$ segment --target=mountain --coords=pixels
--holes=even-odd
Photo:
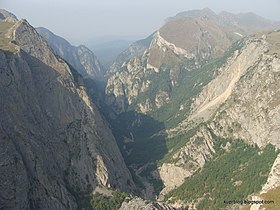
[[[17,20],[17,17],[13,14],[3,9],[0,9],[0,14],[1,14],[3,18],[1,19],[10,18],[16,20]]]
[[[116,58],[114,62],[111,66],[109,70],[109,72],[114,72],[119,70],[120,69],[122,64],[131,58],[136,57],[142,55],[149,46],[151,43],[153,36],[153,34],[148,37],[144,39],[140,40],[137,41],[133,43],[126,49],[121,52]]]
[[[239,39],[254,32],[261,30],[273,29],[280,25],[280,23],[274,23],[251,13],[236,15],[224,12],[218,15],[209,9],[204,9],[200,11],[197,10],[181,13],[170,19],[157,31],[145,40],[134,43],[125,51],[119,55],[117,60],[111,67],[110,74],[107,85],[108,103],[114,106],[116,112],[122,112],[127,109],[127,105],[138,106],[138,110],[142,112],[148,112],[157,109],[169,100],[173,88],[177,84],[183,67],[189,70],[199,68],[204,63],[221,56],[225,53],[229,46]],[[155,87],[155,90],[151,90],[153,85],[148,88],[154,78],[164,76],[165,82],[161,82],[164,87]],[[136,101],[138,95],[146,95],[146,100]],[[153,94],[152,98],[143,93],[152,91],[159,94]]]
[[[118,189],[129,192],[135,187],[129,171],[126,166],[108,124],[88,96],[82,76],[70,65],[57,55],[49,45],[26,20],[17,21],[8,18],[0,21],[0,99],[0,176],[1,180],[0,187],[0,209],[81,209],[88,206],[86,202],[90,193],[98,189]],[[76,49],[77,55],[82,47]]]
[[[94,49],[95,54],[96,54],[105,68],[108,69],[116,59],[119,54],[123,51],[126,50],[133,41],[127,40],[112,40],[110,41],[102,42],[94,44],[91,44],[91,49]]]
[[[96,97],[100,92],[91,85],[94,78],[76,68],[80,66],[76,49],[66,41],[46,31],[46,40],[25,20],[19,21],[5,14],[0,15],[0,157],[0,209],[199,209],[227,209],[270,208],[279,209],[280,169],[279,115],[280,111],[279,87],[280,67],[280,25],[251,13],[245,14],[233,14],[226,12],[216,14],[208,8],[180,13],[168,19],[162,27],[145,39],[135,42],[119,55],[108,72],[105,99]],[[251,202],[263,200],[268,203],[257,206]]]
[[[278,120],[279,107],[277,94],[279,87],[277,82],[279,74],[279,56],[280,24],[260,17],[251,13],[235,15],[225,12],[218,15],[208,9],[184,12],[170,19],[143,44],[143,40],[130,46],[111,67],[106,88],[108,111],[108,117],[127,164],[138,181],[137,186],[142,189],[143,196],[149,199],[164,200],[178,208],[195,209],[238,209],[242,207],[225,202],[233,199],[246,200],[260,200],[266,196],[275,196],[280,186],[278,181],[279,163],[279,126]]]
[[[167,21],[169,21],[183,19],[190,17],[194,17],[197,18],[202,17],[215,21],[215,22],[231,31],[240,33],[242,35],[246,35],[251,34],[255,32],[272,29],[276,27],[279,27],[279,21],[272,21],[262,17],[253,13],[245,13],[233,14],[229,12],[223,11],[219,14],[215,14],[213,11],[208,8],[205,8],[201,10],[193,10],[179,13],[175,16],[167,19]]]
[[[194,133],[187,138],[185,144],[171,154],[168,161],[162,165],[160,173],[164,178],[167,187],[181,186],[169,193],[168,197],[184,201],[189,205],[196,205],[199,210],[208,206],[215,209],[227,206],[221,202],[213,202],[210,198],[229,200],[231,196],[245,199],[254,200],[254,196],[262,195],[280,186],[274,181],[279,178],[277,165],[279,161],[279,131],[278,127],[279,101],[277,94],[280,65],[279,54],[280,31],[271,31],[247,37],[241,41],[242,47],[234,53],[220,69],[215,78],[202,88],[202,91],[193,98],[188,116],[174,128],[167,130],[169,136],[185,135],[194,129]],[[170,182],[171,173],[167,174],[167,171],[177,171],[183,174],[181,178],[174,182]],[[195,179],[199,189],[195,194],[190,190],[194,187],[192,183]],[[218,179],[221,184],[214,191],[213,188]],[[207,184],[205,188],[201,182],[204,179]],[[209,192],[209,198],[202,196]],[[184,177],[191,177],[185,181],[184,181]],[[201,198],[199,202],[194,201]]]
[[[70,64],[84,77],[88,77],[97,81],[104,81],[104,77],[105,71],[97,58],[92,51],[90,51],[87,47],[83,45],[77,46],[73,46],[65,39],[54,34],[50,30],[40,27],[35,29],[48,43],[55,53],[65,60]]]

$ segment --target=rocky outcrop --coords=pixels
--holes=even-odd
[[[210,160],[215,153],[214,144],[212,135],[205,126],[201,126],[198,130],[188,141],[185,145],[180,148],[172,157],[169,163],[163,163],[159,170],[160,177],[163,181],[165,187],[160,194],[166,194],[173,189],[179,186],[184,182],[186,178],[194,174],[198,170],[202,168],[207,160]]]
[[[252,42],[254,43],[248,43],[252,41],[250,39],[243,49],[239,54],[239,50],[235,51],[235,55],[230,59],[221,71],[221,74],[213,80],[206,86],[203,89],[192,105],[193,114],[191,115],[190,119],[197,118],[203,116],[207,119],[216,111],[218,107],[228,99],[231,95],[234,88],[236,84],[249,68],[257,64],[260,58],[267,49],[264,43]],[[221,80],[223,82],[221,85]]]
[[[144,113],[148,113],[148,112],[152,111],[153,107],[153,105],[150,99],[148,99],[143,103],[138,104],[138,109],[139,107],[140,112]]]
[[[115,61],[110,67],[109,72],[111,72],[112,73],[120,70],[123,64],[132,58],[137,57],[143,55],[143,54],[149,47],[153,38],[153,34],[148,37],[144,39],[140,40],[137,41],[131,44],[126,50],[119,54]]]
[[[146,200],[141,199],[143,198],[137,197],[128,197],[122,204],[120,208],[120,210],[140,210],[138,209],[145,210],[171,210],[176,209],[166,204],[158,202],[153,202]]]
[[[141,59],[137,58],[132,58],[134,59],[129,60],[127,64],[124,66],[124,70],[115,73],[109,76],[109,78],[107,82],[106,93],[108,96],[106,100],[108,105],[112,106],[116,113],[120,113],[126,111],[128,104],[129,106],[138,95],[139,93],[144,92],[149,88],[150,82],[148,79],[144,79],[145,73],[145,69],[143,73],[142,63]]]
[[[111,131],[93,103],[89,99],[84,87],[82,77],[69,65],[55,55],[46,42],[26,21],[19,21],[10,26],[3,35],[9,38],[16,47],[16,51],[0,50],[0,95],[1,99],[0,106],[0,176],[1,180],[0,187],[0,208],[7,209],[77,209],[78,199],[84,194],[90,193],[97,185],[109,188],[118,188],[128,192],[133,186],[133,182],[123,160]]]
[[[245,61],[246,55],[252,62],[255,56],[255,61],[246,67],[246,74],[241,77],[235,86],[231,95],[226,102],[220,109],[213,120],[213,127],[216,126],[216,131],[220,136],[246,139],[247,142],[256,144],[260,147],[263,147],[270,143],[279,148],[280,144],[278,137],[279,135],[279,102],[278,91],[280,88],[278,83],[279,75],[279,64],[280,66],[279,54],[273,53],[279,49],[275,44],[280,42],[275,40],[275,37],[279,37],[280,33],[275,31],[264,36],[250,39],[254,42],[247,45],[246,49],[250,49],[250,46],[255,45],[255,49],[254,52],[249,52],[243,56]],[[259,51],[259,55],[254,53]],[[242,52],[246,52],[245,48]],[[274,41],[272,42],[272,36]]]
[[[157,108],[160,108],[161,107],[170,100],[170,98],[167,92],[163,91],[159,91],[156,95],[155,100],[155,104]]]
[[[35,29],[48,43],[55,53],[65,60],[70,64],[84,77],[88,77],[94,79],[98,81],[104,81],[104,77],[105,71],[97,58],[92,51],[87,48],[87,47],[83,45],[77,46],[73,46],[67,41],[61,37],[57,36],[47,29],[40,27]]]
[[[269,175],[268,179],[266,183],[262,188],[261,194],[267,193],[269,190],[274,189],[280,186],[280,154],[279,154],[274,162],[270,172]]]
[[[2,14],[4,18],[2,19],[9,18],[10,18],[14,20],[17,20],[17,17],[13,14],[3,9],[0,9],[0,13]]]

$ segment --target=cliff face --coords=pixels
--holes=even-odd
[[[16,20],[17,20],[17,17],[13,14],[3,9],[0,9],[1,16],[2,16],[4,17],[0,19],[10,18]]]
[[[35,29],[47,42],[57,55],[64,59],[70,64],[84,77],[88,77],[95,80],[100,81],[104,81],[104,77],[105,71],[101,65],[99,61],[92,51],[90,51],[87,47],[83,45],[77,46],[73,46],[67,41],[61,37],[57,36],[47,29],[40,27]]]
[[[114,138],[107,124],[94,105],[89,99],[84,87],[82,77],[62,60],[55,55],[46,42],[26,21],[16,21],[10,22],[0,21],[1,30],[0,71],[1,76],[0,81],[0,145],[0,176],[1,180],[0,187],[0,208],[5,209],[77,209],[77,203],[82,195],[93,191],[96,186],[111,188],[118,188],[125,191],[130,191],[133,186],[133,182],[120,153]]]
[[[197,98],[194,103],[193,119],[204,112],[209,111],[210,116],[211,109],[215,111],[215,106],[220,107],[213,121],[215,126],[224,128],[224,132],[219,132],[223,136],[245,139],[250,143],[256,143],[260,148],[270,143],[279,148],[279,142],[278,137],[279,125],[278,121],[279,115],[279,98],[277,93],[280,88],[278,84],[280,65],[277,43],[279,43],[279,32],[274,31],[263,35],[262,38],[258,35],[250,39],[246,42],[246,46],[232,63],[228,65],[228,68],[222,72],[220,76],[215,79],[219,81],[223,80],[225,85],[222,91],[215,90],[213,85],[215,81],[211,82],[202,92]],[[232,134],[228,134],[231,127],[233,130]],[[224,78],[226,74],[227,79]]]

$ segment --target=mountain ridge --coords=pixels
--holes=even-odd
[[[16,48],[12,51],[0,49],[1,63],[1,80],[0,84],[1,92],[1,125],[0,129],[1,141],[1,171],[0,198],[1,208],[10,209],[75,209],[85,207],[86,203],[81,203],[85,196],[93,191],[98,186],[106,188],[117,188],[128,192],[133,189],[133,181],[120,153],[114,138],[106,122],[88,96],[82,82],[82,77],[56,55],[46,42],[26,20],[11,22],[8,29],[0,36],[5,36]],[[1,25],[6,23],[1,21]]]
[[[38,27],[36,30],[48,43],[57,55],[68,61],[71,65],[79,71],[79,73],[85,77],[88,77],[97,81],[104,81],[104,77],[105,71],[104,69],[93,52],[83,45],[75,46],[71,45],[68,41],[63,38],[56,35],[47,29],[42,27]]]

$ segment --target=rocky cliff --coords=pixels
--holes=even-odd
[[[100,114],[94,104],[90,101],[84,86],[82,77],[70,66],[57,56],[44,39],[24,20],[20,21],[0,20],[0,72],[1,76],[0,81],[0,145],[0,175],[1,179],[0,188],[0,209],[77,209],[82,207],[81,198],[94,190],[96,186],[111,188],[118,188],[124,191],[130,191],[133,186],[133,181],[120,153],[114,138],[106,122]]]
[[[8,18],[12,18],[11,19],[17,20],[17,17],[13,14],[3,9],[0,9],[0,11],[1,15],[5,18],[2,19]]]
[[[76,47],[71,45],[68,41],[63,38],[56,35],[47,29],[42,27],[40,27],[35,29],[47,42],[57,55],[66,60],[70,64],[84,77],[88,77],[98,81],[104,81],[104,77],[105,71],[97,58],[92,51],[87,48],[86,46],[82,45]]]
[[[131,197],[126,198],[126,201],[124,201],[119,209],[120,210],[130,210],[134,209],[149,210],[174,210],[174,208],[164,203],[160,202],[154,202],[142,199],[143,198],[137,197],[129,196]]]

